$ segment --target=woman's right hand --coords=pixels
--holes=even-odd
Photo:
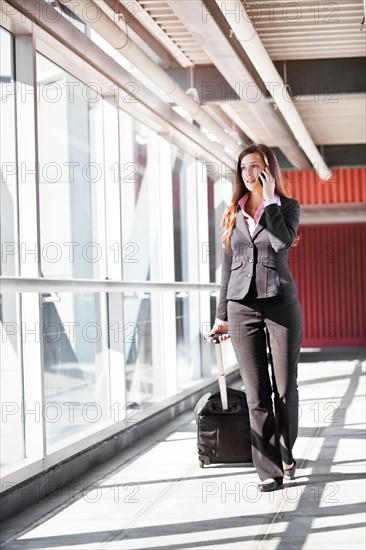
[[[229,326],[228,322],[223,321],[220,321],[216,322],[207,336],[211,337],[216,334],[220,335],[219,336],[219,341],[225,341],[229,339],[230,337],[228,333],[229,331]]]

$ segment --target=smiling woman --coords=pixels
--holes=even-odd
[[[295,283],[288,266],[288,250],[294,243],[298,230],[300,210],[298,201],[286,197],[282,185],[280,170],[275,156],[269,146],[253,145],[242,151],[238,158],[236,183],[232,200],[224,215],[222,241],[225,252],[223,261],[220,296],[217,309],[217,319],[211,334],[219,333],[224,341],[230,334],[248,399],[252,438],[252,453],[253,461],[261,481],[258,488],[262,491],[272,490],[282,485],[283,477],[293,477],[296,463],[292,451],[297,436],[298,416],[297,365],[299,361],[302,336],[302,316]],[[270,378],[267,358],[267,345],[270,351],[272,374]],[[272,394],[274,395],[275,412],[272,408]]]
[[[248,193],[248,198],[245,210],[252,218],[264,200],[272,200],[274,193],[280,197],[286,197],[283,180],[278,162],[272,150],[263,144],[249,146],[239,154],[236,172],[236,179],[234,191],[231,203],[225,212],[222,223],[223,227],[222,241],[226,250],[231,247],[229,245],[229,240],[236,222],[237,209],[238,201]],[[253,189],[255,193],[250,193]]]

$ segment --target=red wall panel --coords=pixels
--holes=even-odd
[[[291,249],[290,258],[290,266],[298,287],[304,318],[304,347],[341,347],[366,345],[365,317],[366,303],[366,264],[365,260],[366,242],[365,224],[354,224],[324,225],[307,225],[300,228],[300,241],[298,246]]]
[[[291,195],[297,198],[302,205],[320,204],[366,203],[366,170],[363,168],[345,168],[334,170],[331,177],[327,182],[320,179],[315,171],[305,171],[287,172],[286,177],[289,183],[291,191]]]

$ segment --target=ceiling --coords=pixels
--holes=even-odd
[[[218,158],[229,158],[232,165],[241,150],[251,142],[264,143],[274,148],[282,169],[315,169],[322,180],[330,178],[333,167],[366,166],[366,141],[365,0],[299,0],[295,2],[274,0],[82,0],[6,0],[36,24],[40,34],[45,30],[48,36],[43,41],[48,46],[52,34],[57,40],[57,49],[70,47],[85,64],[76,64],[79,69],[93,66],[118,83],[128,95],[132,76],[142,111],[164,119],[167,127],[174,129]],[[62,13],[73,25],[57,23],[47,17],[46,3]],[[81,36],[70,31],[76,26],[83,33],[88,45]],[[39,15],[32,13],[38,7]],[[42,50],[42,40],[37,45]]]
[[[239,138],[244,145],[249,142],[263,142],[277,149],[282,165],[310,167],[318,162],[307,152],[315,145],[324,164],[330,167],[339,166],[365,165],[366,120],[365,45],[364,5],[362,0],[318,1],[298,0],[294,2],[271,0],[244,0],[233,2],[225,2],[210,0],[104,0],[103,6],[104,11],[117,17],[128,26],[129,36],[186,91],[195,97],[205,111],[228,131]],[[287,118],[286,107],[282,108],[272,91],[281,90],[296,117],[295,123]],[[304,158],[297,161],[293,151],[299,149]],[[252,30],[239,25],[249,22]],[[309,150],[303,146],[309,137]],[[278,75],[279,81],[272,79],[273,74]],[[266,66],[261,68],[264,57]]]

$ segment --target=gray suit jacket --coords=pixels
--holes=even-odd
[[[257,298],[266,298],[296,294],[297,289],[288,264],[288,250],[296,236],[299,224],[300,206],[297,200],[281,197],[281,205],[273,204],[266,206],[252,237],[251,237],[242,213],[238,207],[237,221],[231,239],[232,255],[223,251],[223,256],[220,295],[216,315],[219,320],[227,321],[227,300],[241,300],[247,296],[252,280]]]

